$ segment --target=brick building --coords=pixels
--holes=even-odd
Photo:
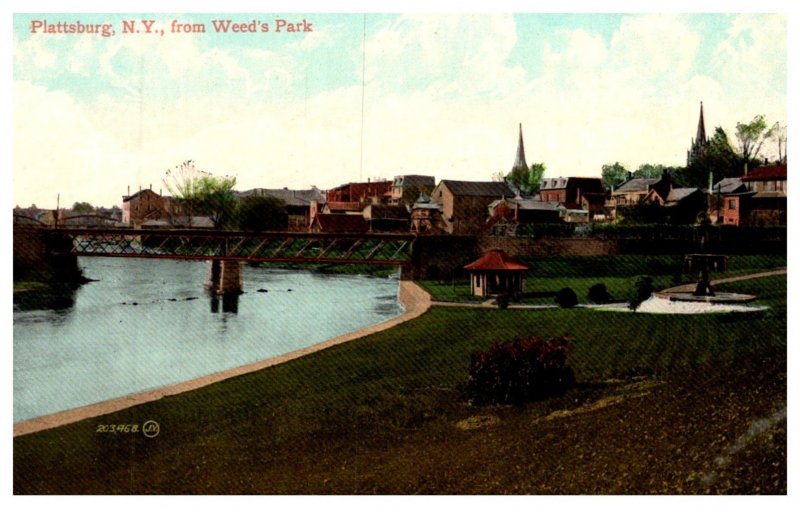
[[[515,195],[505,182],[481,182],[446,180],[441,180],[431,195],[431,202],[441,205],[441,211],[445,232],[452,234],[473,234],[482,231],[488,216],[488,206],[495,200]]]

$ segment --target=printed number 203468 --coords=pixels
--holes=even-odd
[[[109,433],[113,434],[124,433],[137,433],[141,430],[138,424],[98,424],[96,432],[99,433]]]

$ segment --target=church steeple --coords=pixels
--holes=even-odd
[[[698,124],[697,133],[695,139],[695,143],[699,143],[703,144],[707,143],[707,141],[704,124],[703,104],[701,100],[700,107],[700,114]]]
[[[687,166],[692,164],[697,159],[705,154],[709,143],[705,132],[704,119],[703,104],[701,100],[700,107],[700,112],[696,135],[692,142],[690,149],[687,152]]]
[[[519,125],[519,131],[518,146],[515,161],[511,169],[526,169],[527,171],[528,166],[525,158],[523,138],[522,132],[521,123]]]

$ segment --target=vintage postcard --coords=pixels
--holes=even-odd
[[[13,494],[429,495],[622,495],[787,494],[788,13],[781,2],[764,12],[652,12],[478,13],[270,11],[268,6],[213,12],[139,8],[125,12],[19,9],[9,16],[12,25],[13,377]]]

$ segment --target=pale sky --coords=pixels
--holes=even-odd
[[[735,146],[734,125],[763,113],[769,123],[787,124],[787,16],[782,14],[409,14],[134,14],[14,14],[13,23],[12,201],[16,205],[55,208],[57,193],[63,207],[80,200],[103,206],[120,205],[123,194],[151,186],[158,192],[164,172],[190,158],[212,174],[236,176],[239,191],[255,187],[330,188],[346,182],[406,174],[428,174],[440,179],[489,180],[497,171],[508,171],[514,162],[518,125],[522,122],[528,163],[545,162],[548,176],[599,176],[603,164],[619,161],[631,170],[644,163],[682,166],[697,125],[700,101],[704,104],[707,133],[721,125]],[[31,33],[33,21],[111,24],[113,36]],[[270,32],[217,34],[211,21],[229,19],[239,23],[267,24]],[[277,19],[309,22],[314,32],[275,32]],[[206,33],[172,33],[173,22],[204,25]],[[123,34],[123,20],[135,21],[140,33]],[[141,20],[155,20],[154,34],[146,34]]]

